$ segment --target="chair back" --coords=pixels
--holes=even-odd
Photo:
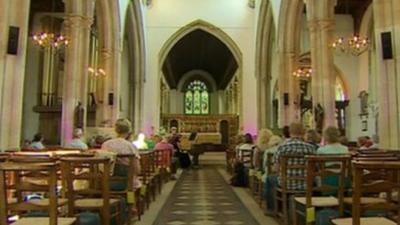
[[[27,211],[36,209],[34,205],[23,201],[23,197],[25,193],[40,192],[48,193],[49,203],[47,209],[45,209],[49,215],[49,225],[57,225],[57,196],[56,192],[57,186],[57,174],[56,176],[57,166],[55,163],[24,163],[7,162],[3,163],[0,163],[0,225],[8,225],[8,211]],[[36,184],[25,181],[25,174],[31,174],[33,173],[41,175],[40,179],[44,179],[46,181],[40,184]],[[8,203],[7,192],[11,192],[15,191],[17,202],[12,204],[12,205]],[[11,173],[14,177],[15,184],[7,184],[7,178]]]
[[[307,179],[306,200],[306,208],[312,207],[312,198],[316,192],[323,194],[336,195],[339,202],[339,211],[342,216],[343,214],[343,201],[345,189],[345,181],[347,173],[349,168],[349,164],[351,159],[350,155],[310,155],[306,156],[307,164],[307,171],[306,175]],[[316,178],[320,181],[319,184],[315,185]]]
[[[306,170],[307,168],[305,162],[305,155],[281,155],[279,158],[279,179],[281,188],[283,192],[295,189],[298,190],[305,190],[306,180]]]
[[[133,184],[134,176],[137,172],[135,168],[136,159],[136,155],[132,154],[118,154],[117,157],[117,161],[127,161],[129,165],[125,165],[120,163],[116,163],[114,168],[114,172],[110,178],[110,182],[111,192],[112,195],[126,194],[129,192],[133,192],[134,190]]]
[[[105,215],[110,215],[110,192],[109,188],[110,182],[110,176],[111,166],[110,159],[105,157],[65,157],[61,159],[62,176],[65,181],[65,191],[68,202],[68,212],[70,216],[75,215],[75,208],[74,201],[80,198],[100,198],[103,200],[104,212]],[[109,221],[106,218],[105,221]],[[80,184],[78,188],[78,184]]]
[[[265,171],[267,174],[271,174],[273,172],[273,168],[274,164],[273,162],[274,154],[275,153],[270,152],[266,153],[265,163],[264,168],[265,166]]]
[[[157,149],[155,150],[154,151],[154,160],[156,168],[163,169],[169,168],[171,164],[172,153],[172,149],[170,150],[161,150]]]
[[[353,177],[353,194],[352,209],[353,225],[360,225],[360,221],[361,213],[365,210],[384,210],[387,212],[391,212],[398,224],[400,224],[400,201],[400,195],[397,195],[396,199],[393,199],[393,193],[400,191],[399,177],[400,173],[400,161],[352,161]],[[361,197],[368,195],[378,195],[385,192],[386,196],[386,202],[373,203],[365,205],[361,204]],[[379,176],[370,176],[375,173],[379,174]]]
[[[253,168],[254,167],[253,163],[254,155],[254,150],[252,149],[239,149],[239,152],[237,156],[239,161],[241,161],[245,166],[249,168]]]

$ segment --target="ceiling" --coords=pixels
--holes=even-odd
[[[171,89],[177,88],[177,86],[182,77],[188,72],[195,70],[200,70],[208,72],[215,80],[218,89],[225,89],[234,75],[238,67],[238,65],[232,53],[226,45],[216,37],[209,33],[200,29],[198,29],[191,32],[179,40],[173,47],[168,54],[163,64],[162,70]]]
[[[30,27],[32,27],[33,20],[33,16],[37,13],[44,12],[64,12],[64,5],[63,0],[31,0],[30,13]]]
[[[351,14],[354,20],[354,27],[356,32],[358,32],[362,19],[363,16],[369,5],[371,4],[372,0],[338,0],[336,5],[335,12],[337,14]]]

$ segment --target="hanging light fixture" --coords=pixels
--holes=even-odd
[[[42,32],[32,35],[32,40],[34,41],[35,45],[39,46],[43,48],[50,47],[52,47],[56,49],[66,46],[70,43],[69,42],[68,38],[67,38],[61,34],[57,34],[44,32]]]
[[[52,1],[51,2],[51,10],[50,14],[47,19],[48,19],[49,23],[46,27],[45,31],[37,32],[39,33],[34,33],[31,37],[34,44],[44,49],[48,48],[52,48],[56,50],[69,45],[69,39],[59,31],[57,31],[62,29],[60,28],[56,28],[55,20],[58,19],[52,14],[56,13],[56,5],[55,0]]]
[[[368,37],[360,37],[359,35],[355,35],[346,39],[342,37],[336,39],[331,45],[332,48],[339,51],[343,53],[350,54],[357,56],[358,56],[367,50],[368,50],[370,41],[369,41]]]
[[[296,70],[292,73],[293,76],[297,78],[301,78],[306,79],[311,78],[311,76],[313,72],[312,68],[308,67],[303,67],[305,66],[301,67]]]
[[[88,71],[92,76],[97,77],[102,76],[106,76],[106,74],[105,70],[101,68],[96,68],[90,67],[89,66]]]

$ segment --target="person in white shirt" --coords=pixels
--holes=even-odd
[[[82,129],[78,128],[75,128],[73,134],[73,138],[70,143],[67,144],[67,148],[78,149],[85,150],[89,149],[88,148],[87,144],[82,141],[81,138],[83,134],[83,133]]]

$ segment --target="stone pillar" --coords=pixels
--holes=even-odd
[[[333,39],[334,17],[334,8],[337,0],[305,0],[307,8],[307,17],[310,34],[311,57],[313,70],[311,87],[312,91],[313,109],[319,105],[322,106],[323,114],[323,121],[322,123],[323,127],[330,126],[337,126],[335,108],[335,79],[334,64],[333,51],[330,46]]]
[[[297,81],[292,75],[293,71],[297,68],[295,66],[297,61],[296,54],[292,52],[279,52],[280,64],[280,72],[281,76],[279,78],[279,94],[280,92],[279,101],[279,119],[278,123],[280,127],[282,127],[296,121],[299,121],[300,117],[299,108],[296,104],[298,96],[298,92],[299,86]],[[285,93],[288,97],[288,100],[287,104],[285,104]]]
[[[389,149],[398,149],[400,146],[400,123],[399,119],[400,115],[400,78],[400,38],[400,19],[399,15],[400,7],[400,2],[397,0],[373,0],[373,9],[375,33],[376,59],[377,73],[379,77],[378,82],[379,91],[378,96],[379,113],[378,124],[378,133],[380,140],[380,148]],[[382,51],[381,32],[391,32],[393,53],[393,59],[383,59]]]
[[[4,0],[0,0],[0,85],[0,150],[15,149],[19,149],[21,140],[22,115],[23,105],[23,95],[27,44],[29,23],[30,1],[28,0],[16,0],[12,1]],[[16,54],[7,54],[7,45],[9,30],[9,26],[14,26],[19,28],[18,50]]]
[[[87,95],[88,73],[90,49],[90,29],[93,22],[94,6],[94,0],[88,0],[84,1],[78,0],[66,0],[65,3],[66,7],[65,28],[66,37],[70,39],[70,44],[66,47],[65,56],[65,69],[63,93],[63,101],[61,127],[61,143],[64,147],[72,138],[72,134],[74,126],[75,109],[80,101],[84,111],[83,115],[84,121],[83,127],[86,127],[87,101]]]
[[[268,128],[271,124],[271,120],[270,120],[272,113],[272,102],[270,88],[271,84],[270,83],[270,78],[265,75],[262,75],[264,76],[258,78],[257,86],[257,102],[259,103],[258,110],[258,129]]]

